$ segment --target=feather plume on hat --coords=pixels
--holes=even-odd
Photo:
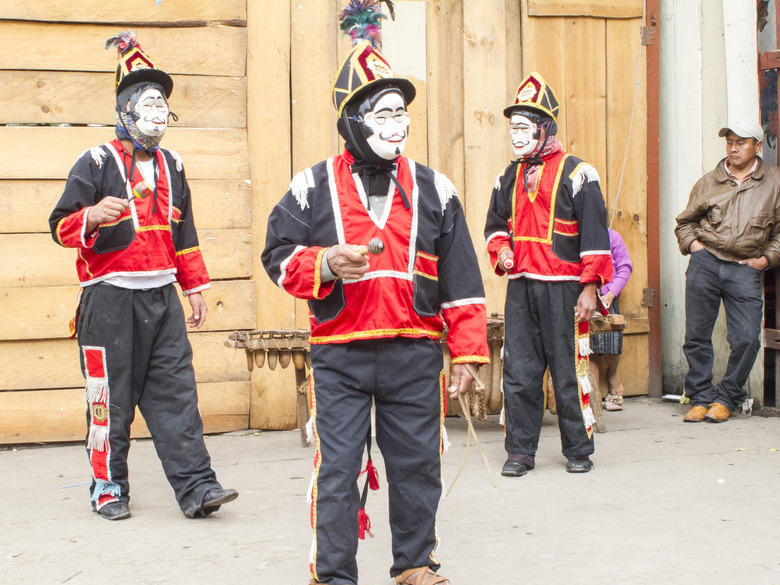
[[[116,72],[116,82],[115,89],[117,96],[125,89],[133,84],[146,81],[159,84],[163,89],[166,98],[170,97],[173,87],[173,80],[167,73],[157,68],[150,58],[141,47],[132,31],[126,30],[106,40],[105,46],[107,50],[114,47],[118,50],[118,64]]]
[[[340,12],[339,17],[340,23],[339,27],[343,35],[349,35],[353,46],[364,40],[370,41],[372,46],[377,49],[381,47],[381,20],[388,17],[380,11],[382,2],[387,5],[390,16],[393,21],[395,16],[393,2],[389,0],[350,0],[349,4]]]
[[[106,40],[105,47],[106,51],[112,47],[116,47],[120,56],[127,54],[132,48],[137,48],[142,50],[136,38],[136,35],[130,30],[121,32],[117,35]]]

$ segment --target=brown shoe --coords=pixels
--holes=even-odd
[[[714,422],[720,423],[724,422],[728,420],[730,416],[730,412],[728,408],[722,404],[716,402],[711,405],[710,409],[706,413],[706,418]]]
[[[398,585],[450,585],[450,581],[444,577],[435,573],[430,567],[422,567],[409,569],[405,571],[401,574],[395,577],[395,580]]]
[[[708,413],[708,409],[703,406],[693,406],[683,418],[683,422],[702,422],[705,418]]]

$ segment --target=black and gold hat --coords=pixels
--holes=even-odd
[[[135,34],[130,31],[126,31],[106,41],[106,49],[116,46],[118,53],[118,65],[116,71],[115,91],[117,95],[126,88],[137,83],[147,81],[159,84],[163,88],[166,98],[170,97],[173,87],[173,80],[167,73],[157,68],[138,43]]]
[[[511,118],[513,112],[517,107],[529,108],[540,112],[551,117],[556,122],[559,109],[559,103],[552,89],[539,73],[534,72],[524,78],[518,87],[514,104],[505,108],[503,112],[506,118]]]
[[[346,105],[355,98],[380,87],[389,85],[396,86],[403,94],[408,104],[412,102],[416,94],[416,90],[413,84],[407,79],[395,77],[388,62],[372,44],[369,40],[364,40],[353,47],[353,48],[338,71],[332,86],[332,99],[340,117]]]

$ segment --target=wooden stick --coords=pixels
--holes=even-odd
[[[370,254],[375,255],[381,254],[384,250],[385,245],[383,241],[379,238],[373,238],[369,240],[368,245],[358,246],[354,246],[353,249],[358,253],[362,255]]]

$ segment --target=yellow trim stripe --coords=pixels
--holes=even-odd
[[[419,270],[415,270],[414,269],[413,274],[421,276],[431,280],[438,281],[438,280],[437,276],[427,274]]]
[[[149,225],[147,226],[141,226],[135,230],[138,232],[157,231],[171,231],[170,225]]]
[[[321,287],[321,269],[322,259],[329,248],[322,248],[318,254],[315,261],[314,272],[314,283],[313,288],[312,295],[314,299],[318,299],[322,298],[319,295]]]
[[[90,269],[89,264],[84,257],[82,253],[82,249],[78,247],[77,252],[79,257],[82,261],[86,272],[89,277],[89,281],[90,280],[94,278],[94,276]]]
[[[464,363],[482,363],[486,364],[491,362],[487,356],[471,355],[467,356],[461,356],[457,358],[451,359],[451,363],[455,364]]]
[[[403,329],[383,329],[353,332],[348,334],[328,336],[310,337],[310,343],[317,344],[363,339],[382,338],[407,335],[420,335],[429,337],[433,339],[443,339],[443,332],[420,329],[411,329],[405,328]]]
[[[66,216],[59,221],[56,228],[56,233],[59,245],[65,246],[62,241],[62,239],[60,233],[61,228],[62,224],[67,217],[68,216]],[[82,217],[82,225],[83,223],[83,215]]]
[[[439,257],[431,255],[421,251],[418,251],[417,254],[418,257],[430,260],[437,261]]]
[[[312,371],[309,377],[310,415],[312,422],[312,427],[315,444],[315,467],[313,471],[312,490],[311,496],[312,498],[310,518],[313,532],[312,557],[310,560],[310,565],[312,576],[315,580],[318,580],[317,569],[317,551],[318,547],[317,538],[317,507],[318,485],[318,478],[322,460],[322,455],[320,439],[317,429],[316,415],[317,411],[316,391],[315,390],[314,375]]]
[[[548,232],[547,238],[534,237],[528,236],[515,236],[512,241],[527,241],[552,244],[552,240],[555,218],[555,211],[557,195],[560,181],[566,161],[571,155],[567,154],[562,157],[558,168],[552,192],[550,207],[550,212]],[[521,172],[522,166],[518,165],[515,181],[515,186],[512,198],[512,225],[514,234],[518,234],[517,223],[517,194],[521,184],[522,176]],[[538,172],[536,189],[533,195],[533,199],[529,194],[529,200],[533,203],[536,198],[542,180],[544,168],[544,162]]]
[[[186,254],[194,252],[199,251],[199,246],[184,249],[176,252],[176,256],[180,256]]]
[[[562,157],[556,176],[552,192],[552,196],[550,206],[550,217],[548,237],[549,242],[552,243],[552,238],[555,219],[555,212],[557,196],[559,185],[565,165],[566,161],[571,155],[567,154]]]
[[[125,216],[113,222],[108,222],[99,224],[98,228],[103,227],[112,227],[117,225],[121,223],[122,222],[132,219],[132,216]]]
[[[573,180],[579,171],[582,167],[588,164],[584,160],[577,165],[571,173],[570,172],[569,178]]]

